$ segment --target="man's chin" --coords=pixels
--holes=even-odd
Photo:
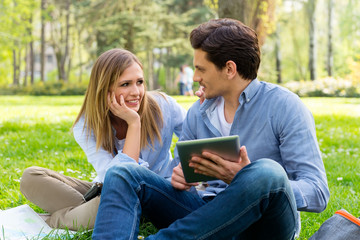
[[[218,97],[218,95],[213,95],[204,93],[204,98],[206,99],[210,99]]]

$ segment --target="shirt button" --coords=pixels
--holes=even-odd
[[[249,102],[250,101],[249,97],[247,100],[246,98],[246,102]]]

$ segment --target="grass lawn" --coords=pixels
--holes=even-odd
[[[83,98],[78,96],[62,97],[4,96],[0,96],[0,170],[1,174],[0,189],[0,209],[4,210],[24,204],[28,204],[38,212],[43,211],[27,201],[21,194],[19,190],[19,180],[23,170],[27,167],[35,165],[52,169],[63,173],[67,175],[90,181],[94,178],[95,173],[92,167],[87,161],[85,155],[74,139],[70,130],[73,122],[80,108]],[[359,202],[360,198],[360,173],[359,154],[360,140],[359,136],[360,130],[360,99],[330,98],[304,98],[303,100],[313,113],[315,119],[318,139],[326,169],[331,195],[330,201],[326,210],[322,214],[302,213],[302,227],[300,239],[308,239],[319,227],[325,221],[337,210],[344,208],[355,216],[360,216]],[[197,97],[190,97],[176,96],[177,101],[188,109]],[[145,236],[155,229],[151,225],[143,222],[140,234]],[[76,236],[72,239],[90,239],[90,233]]]

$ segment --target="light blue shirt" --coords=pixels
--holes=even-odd
[[[139,163],[165,178],[171,178],[172,170],[177,164],[177,162],[173,161],[172,155],[170,151],[170,147],[172,143],[172,139],[174,132],[178,137],[180,134],[182,129],[182,125],[187,111],[177,103],[175,99],[164,94],[164,97],[159,94],[152,94],[158,103],[163,115],[163,125],[161,132],[162,143],[156,140],[153,148],[145,148],[141,150],[140,155]],[[93,133],[88,137],[84,128],[84,118],[82,116],[73,128],[73,132],[75,139],[85,153],[89,162],[92,164],[98,176],[94,179],[94,182],[103,182],[107,170],[113,166],[123,162],[134,162],[136,161],[122,152],[122,141],[115,139],[115,145],[118,151],[118,154],[114,156],[110,153],[101,147],[96,151],[96,139]]]
[[[241,94],[239,100],[239,106],[236,112],[230,131],[230,135],[239,135],[241,144],[246,146],[250,161],[255,161],[262,158],[269,158],[281,164],[288,175],[295,197],[298,210],[314,212],[320,212],[325,209],[329,198],[329,191],[324,167],[316,136],[314,120],[311,113],[302,102],[298,96],[284,88],[270,83],[261,82],[255,78]],[[221,136],[219,122],[213,121],[216,110],[216,98],[205,100],[201,106],[198,100],[188,111],[183,127],[183,131],[179,140],[197,139]],[[227,184],[219,180],[209,182],[209,187],[204,191],[198,191],[201,197],[215,195],[226,188]],[[175,151],[176,160],[178,161],[177,149]]]

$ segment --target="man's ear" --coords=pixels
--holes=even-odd
[[[226,74],[228,77],[228,79],[231,79],[235,77],[237,73],[237,67],[235,62],[231,60],[227,61],[225,66]]]

